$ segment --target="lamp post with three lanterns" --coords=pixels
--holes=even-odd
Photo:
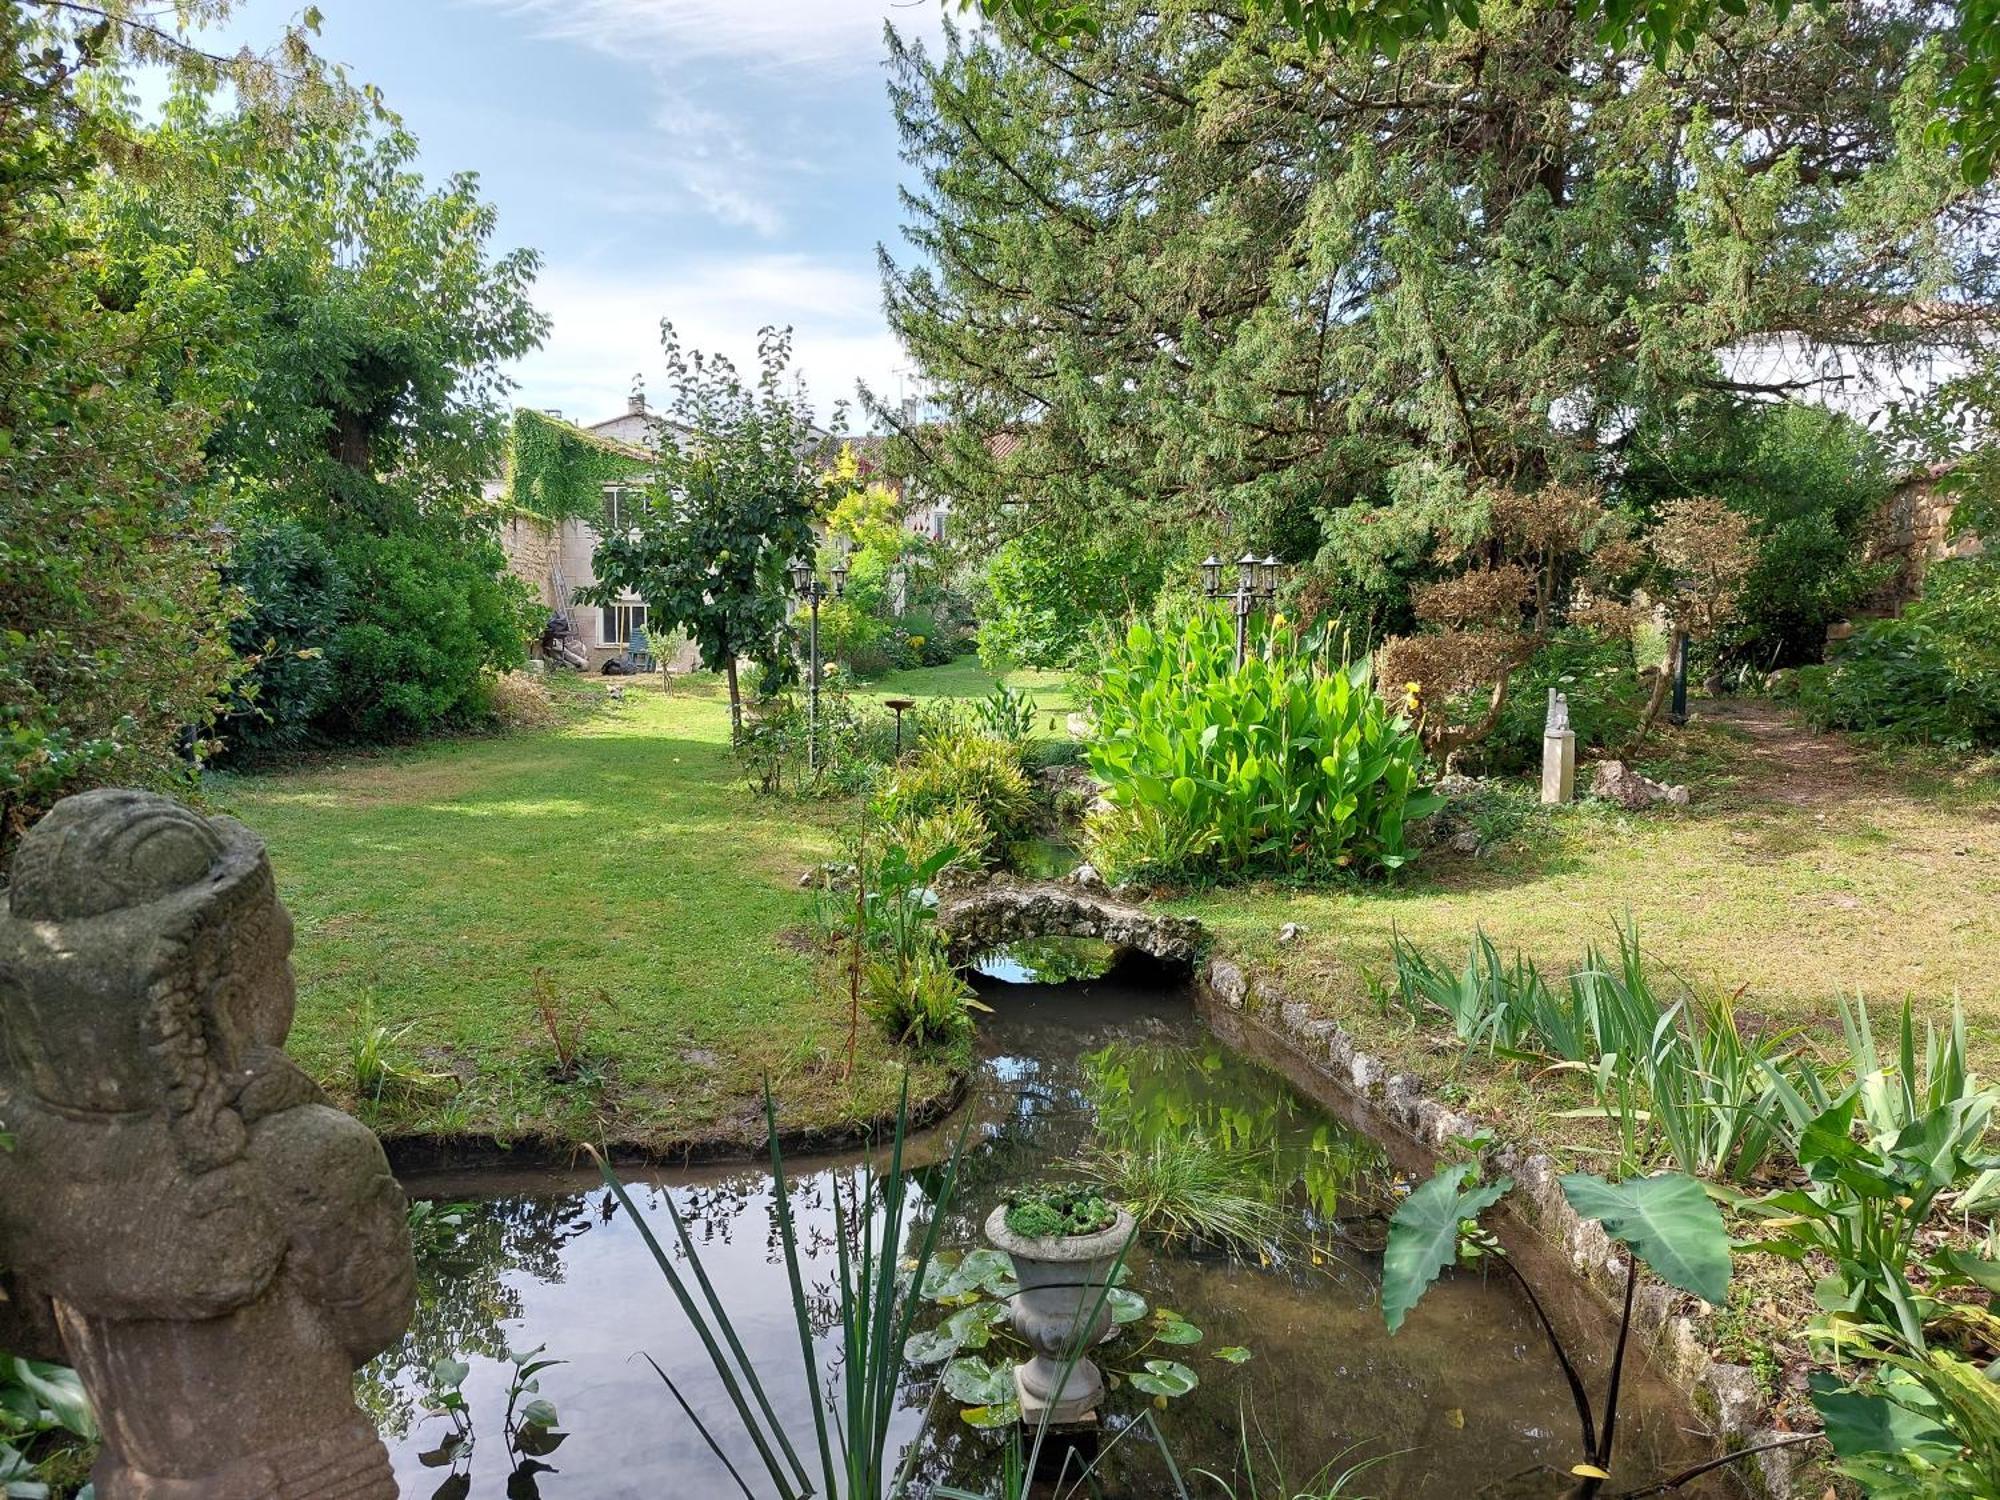
[[[1213,553],[1200,564],[1205,596],[1212,601],[1227,597],[1232,601],[1235,624],[1235,666],[1240,671],[1246,659],[1250,614],[1259,607],[1268,608],[1275,603],[1278,581],[1283,565],[1273,554],[1260,559],[1247,551],[1237,562],[1238,577],[1235,589],[1225,594],[1222,574],[1228,565]]]

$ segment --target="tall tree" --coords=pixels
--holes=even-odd
[[[201,404],[164,394],[144,376],[149,332],[142,319],[100,306],[86,271],[86,253],[63,210],[107,147],[105,124],[78,98],[78,81],[103,55],[30,28],[18,7],[0,8],[0,273],[0,857],[38,812],[60,796],[108,780],[158,782],[186,770],[232,673],[224,631],[232,610],[214,570],[216,508],[201,483],[201,443],[212,416]]]
[[[217,114],[205,93],[180,91],[158,125],[130,132],[156,170],[103,175],[78,216],[100,253],[100,299],[161,329],[153,373],[164,389],[197,393],[222,414],[207,444],[208,474],[246,521],[302,523],[332,552],[341,607],[321,642],[334,674],[316,722],[330,732],[371,736],[425,731],[477,711],[485,672],[519,663],[527,623],[523,593],[506,574],[481,485],[500,471],[508,416],[505,362],[539,345],[548,323],[528,298],[538,259],[531,250],[493,251],[495,213],[470,173],[431,187],[416,166],[416,141],[404,130],[351,118],[304,120],[279,150],[266,145],[254,114]],[[314,703],[281,690],[297,678],[274,655],[258,654],[255,679],[272,740],[291,738]],[[246,575],[279,585],[298,571],[253,568]]]
[[[1277,5],[1096,0],[1097,32],[1052,49],[1006,18],[933,54],[894,44],[891,95],[917,182],[908,195],[909,259],[884,258],[889,313],[936,394],[944,419],[902,437],[968,519],[996,527],[1226,529],[1384,599],[1384,628],[1407,626],[1407,585],[1500,558],[1492,505],[1500,495],[1615,482],[1631,432],[1699,395],[1782,400],[1833,387],[1856,350],[1889,362],[1982,348],[1996,309],[1995,194],[1966,184],[1927,121],[1952,40],[1952,16],[1935,8],[1857,3],[1717,18],[1664,64],[1643,44],[1608,42],[1567,8],[1492,5],[1384,61],[1362,50],[1310,45]]]
[[[753,658],[774,674],[785,670],[791,660],[787,615],[788,564],[813,553],[812,518],[820,489],[811,460],[818,441],[802,386],[787,379],[792,350],[790,329],[760,329],[756,380],[749,386],[728,359],[683,347],[671,323],[663,320],[660,332],[673,394],[668,411],[689,438],[663,444],[636,526],[601,540],[594,563],[599,580],[586,601],[609,605],[628,590],[643,599],[654,626],[685,629],[696,642],[704,668],[727,676],[733,733],[743,730],[738,658]]]

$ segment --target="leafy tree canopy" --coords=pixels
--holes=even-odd
[[[1506,0],[1250,0],[1252,9],[1279,14],[1309,47],[1337,47],[1394,61],[1408,44],[1449,38],[1455,28],[1479,29],[1493,13],[1513,8]],[[1937,136],[1955,142],[1967,181],[1989,178],[2000,143],[2000,0],[1959,0],[1947,10],[1950,64],[1936,86]],[[1578,0],[1572,10],[1577,23],[1592,28],[1597,41],[1609,47],[1642,47],[1658,62],[1696,52],[1705,40],[1757,9],[1782,23],[1794,9],[1791,0]],[[957,0],[961,12],[976,6],[989,16],[1010,15],[1034,32],[1055,40],[1100,36],[1107,20],[1119,14],[1114,0]],[[1830,0],[1819,0],[1821,10],[1831,10]]]
[[[603,537],[595,557],[598,584],[584,595],[589,603],[610,604],[628,590],[643,599],[655,627],[685,629],[696,643],[705,669],[727,673],[734,728],[741,730],[741,699],[736,667],[740,656],[759,661],[772,676],[789,668],[790,655],[787,625],[788,563],[813,552],[813,521],[821,490],[811,460],[818,441],[802,386],[788,379],[792,340],[789,328],[760,330],[756,379],[749,385],[727,359],[683,347],[671,323],[662,320],[662,342],[674,394],[668,411],[688,435],[683,443],[662,443],[643,509],[625,534]]]
[[[1596,25],[1560,8],[1490,5],[1440,37],[1420,35],[1388,62],[1357,48],[1310,46],[1279,5],[1096,2],[1097,30],[1050,49],[1007,18],[934,54],[894,44],[891,94],[916,182],[909,195],[909,259],[884,258],[889,313],[945,410],[900,440],[975,528],[1233,533],[1380,593],[1501,557],[1493,507],[1506,494],[1614,484],[1635,434],[1672,424],[1691,401],[1793,399],[1829,386],[1855,349],[1892,363],[1955,350],[1977,363],[1996,308],[1995,196],[1960,179],[1952,147],[1927,129],[1955,44],[1955,12],[1864,3],[1720,16],[1664,62],[1634,36],[1602,40]]]

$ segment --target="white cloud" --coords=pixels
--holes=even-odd
[[[768,323],[794,327],[794,370],[804,374],[817,412],[825,420],[837,399],[852,398],[857,379],[879,392],[894,393],[907,361],[896,339],[881,326],[879,286],[872,268],[837,264],[796,253],[692,262],[671,276],[634,277],[556,266],[537,282],[535,299],[554,321],[548,345],[516,366],[520,404],[559,409],[571,420],[591,422],[621,412],[634,375],[640,375],[656,405],[665,404],[658,321],[671,318],[684,344],[726,355],[747,371],[754,367],[757,328]]]
[[[692,62],[725,60],[754,68],[846,70],[874,65],[882,57],[882,25],[886,18],[904,32],[929,37],[940,33],[941,0],[482,0],[505,11],[532,19],[543,36],[587,44],[616,56],[676,67]]]

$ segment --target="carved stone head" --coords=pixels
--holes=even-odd
[[[165,1112],[186,1170],[205,1171],[233,1159],[242,1150],[243,1122],[227,1107],[255,1053],[280,1046],[290,1027],[296,995],[288,963],[292,926],[277,897],[262,843],[233,819],[204,817],[162,796],[108,788],[66,799],[27,833],[17,850],[5,916],[0,918],[0,1031],[4,1031],[6,1067],[16,1086],[49,1110],[78,1119]]]

